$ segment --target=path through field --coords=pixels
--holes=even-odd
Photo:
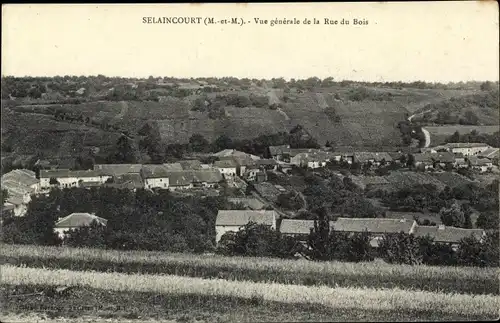
[[[422,127],[422,132],[424,133],[425,139],[425,145],[424,147],[426,148],[430,146],[431,140],[429,131]],[[409,123],[415,116],[419,115],[422,115],[426,113],[431,111],[431,109],[425,111],[411,115],[408,119]]]
[[[263,82],[264,87],[267,92],[266,93],[269,99],[269,104],[277,104],[277,110],[280,114],[284,116],[285,120],[290,120],[290,117],[283,111],[279,105],[281,102],[276,92],[277,90],[270,87],[268,83],[267,82]]]

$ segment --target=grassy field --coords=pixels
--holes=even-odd
[[[273,283],[259,283],[243,281],[231,281],[219,279],[208,279],[189,277],[162,275],[130,275],[118,273],[108,273],[30,268],[23,268],[6,265],[2,265],[2,283],[10,285],[61,286],[81,286],[103,290],[122,292],[150,292],[159,294],[176,295],[192,294],[216,297],[229,297],[240,299],[257,300],[290,304],[299,303],[314,304],[337,309],[350,309],[390,311],[411,311],[423,309],[433,312],[453,313],[463,317],[476,316],[493,317],[498,315],[499,297],[490,295],[447,294],[443,293],[419,291],[412,291],[397,289],[344,288],[338,287],[289,285]]]
[[[400,189],[406,188],[420,184],[432,184],[436,186],[438,190],[442,189],[447,185],[433,176],[427,173],[421,173],[406,171],[395,171],[397,172],[392,172],[388,175],[384,176],[395,188]]]
[[[158,252],[128,252],[104,250],[8,245],[2,245],[0,252],[2,263],[22,266],[77,270],[108,271],[130,273],[164,274],[208,278],[221,278],[229,280],[241,280],[257,282],[268,282],[303,285],[321,285],[337,287],[396,288],[460,293],[489,294],[498,294],[498,278],[495,269],[485,268],[415,266],[403,265],[392,265],[379,261],[364,263],[326,262],[313,262],[305,260],[287,260],[264,258],[250,258],[201,255],[169,254]]]
[[[180,254],[170,254],[159,252],[127,252],[104,250],[11,245],[2,245],[0,251],[2,279],[0,286],[2,301],[2,320],[29,321],[44,319],[55,322],[95,320],[118,321],[123,320],[153,322],[166,321],[170,322],[313,321],[381,321],[492,320],[498,318],[499,299],[498,270],[491,268],[469,268],[390,265],[379,261],[367,263],[315,262],[303,260],[289,260]]]
[[[447,138],[452,135],[457,131],[461,134],[465,134],[469,133],[474,129],[480,133],[491,134],[500,130],[500,128],[498,125],[494,126],[483,126],[461,125],[447,125],[445,126],[433,126],[425,127],[425,129],[429,131],[431,137],[431,141],[432,145],[436,145],[444,143]]]

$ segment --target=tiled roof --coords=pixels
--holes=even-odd
[[[260,166],[277,165],[277,164],[276,160],[272,159],[260,159],[262,160],[258,160],[255,162],[257,166]]]
[[[228,201],[235,204],[239,204],[240,203],[254,210],[259,210],[263,209],[266,205],[266,204],[255,198],[229,198]]]
[[[237,167],[236,161],[235,161],[232,159],[224,159],[226,160],[222,160],[216,161],[214,163],[214,167],[219,168],[233,168]]]
[[[171,171],[181,171],[183,170],[183,166],[179,163],[167,163],[163,164],[164,169]]]
[[[471,165],[476,166],[486,166],[492,163],[492,162],[490,159],[486,158],[479,158],[475,156],[471,156],[467,158],[468,162],[470,162]]]
[[[97,177],[105,175],[102,171],[98,170],[79,170],[75,171],[64,169],[58,169],[56,170],[41,170],[40,173],[40,178],[58,178],[75,177],[79,178],[86,177]]]
[[[274,211],[261,210],[257,211],[251,210],[219,210],[216,221],[216,225],[219,226],[223,225],[228,226],[241,226],[245,225],[250,222],[254,222],[260,224],[265,224],[270,226],[275,225],[276,217]]]
[[[80,227],[89,226],[94,220],[103,225],[107,225],[107,220],[103,218],[95,216],[95,215],[87,213],[73,213],[61,219],[55,224],[55,228],[75,228]]]
[[[356,152],[355,151],[354,156],[355,161],[363,163],[372,160],[379,162],[383,160],[387,162],[393,161],[392,160],[392,158],[388,153],[384,152]]]
[[[398,233],[402,231],[406,233],[409,233],[415,221],[412,221],[404,219],[371,218],[338,218],[334,225],[334,229],[337,231],[358,232],[362,232],[366,230],[372,233]]]
[[[488,147],[492,148],[488,145],[483,143],[448,143],[443,146],[450,148],[473,148],[484,147]]]
[[[458,243],[462,239],[471,236],[471,235],[478,239],[482,237],[484,231],[480,229],[466,229],[453,227],[441,226],[416,226],[415,230],[414,235],[418,237],[424,237],[428,235],[432,238],[437,242]]]
[[[280,232],[283,234],[305,234],[303,235],[309,234],[311,229],[314,228],[314,220],[309,220],[287,219],[283,219],[280,225]],[[334,221],[330,221],[330,227],[333,228],[334,226]]]
[[[449,152],[437,152],[435,153],[427,152],[425,153],[418,153],[413,155],[416,162],[425,162],[429,163],[438,162],[442,162],[444,163],[449,162],[451,163],[455,161],[455,155]]]
[[[490,158],[498,158],[499,156],[499,148],[490,148],[478,154],[479,157]]]
[[[29,170],[25,169],[15,169],[17,170],[12,170],[11,172],[4,174],[1,178],[2,182],[5,181],[10,180],[16,182],[25,186],[30,186],[38,183],[39,181],[36,177],[35,173]]]
[[[162,165],[156,165],[150,164],[152,165],[143,165],[142,169],[141,170],[141,174],[143,178],[167,178],[171,171],[166,166]]]
[[[142,169],[142,164],[97,164],[95,165],[94,166],[94,170],[99,170],[106,174],[115,176],[119,176],[124,174],[135,173],[140,173],[141,167]]]
[[[184,160],[179,162],[183,170],[198,170],[202,168],[201,166],[201,162],[198,160]]]

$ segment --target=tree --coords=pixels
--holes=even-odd
[[[232,149],[233,147],[233,142],[231,138],[223,134],[224,135],[219,136],[215,141],[214,144],[216,151],[218,151],[226,149]]]
[[[122,135],[118,140],[116,144],[116,152],[108,157],[108,161],[111,163],[135,163],[136,161],[135,154],[130,138],[124,135]]]
[[[447,142],[450,142],[455,143],[460,141],[460,133],[457,131],[455,131],[453,135],[448,138]]]
[[[494,86],[492,82],[490,81],[485,81],[487,82],[483,82],[480,86],[480,89],[483,91],[490,91],[494,89]]]
[[[448,208],[442,208],[439,213],[442,223],[447,226],[462,227],[466,226],[465,225],[465,215],[460,205],[456,202],[455,202]]]
[[[483,229],[488,230],[498,230],[500,223],[498,210],[493,210],[491,211],[481,212],[478,217],[476,222],[476,226]]]
[[[9,194],[7,190],[8,189],[2,189],[1,192],[2,206],[4,205],[8,198]]]
[[[201,152],[206,151],[209,146],[209,142],[200,134],[193,134],[189,139],[189,145],[192,151],[197,152]]]
[[[415,162],[415,158],[413,154],[409,154],[406,161],[406,165],[408,168],[412,168]]]
[[[420,249],[418,238],[416,238],[412,235],[402,232],[395,234],[385,234],[382,238],[379,244],[379,253],[385,261],[389,263],[418,265],[422,263],[423,258]]]

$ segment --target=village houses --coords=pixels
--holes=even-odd
[[[31,199],[31,195],[39,193],[40,189],[39,181],[36,177],[34,172],[26,169],[17,169],[3,175],[1,179],[1,188],[7,190],[8,195],[6,201],[3,206],[3,210],[12,211],[15,216],[24,216],[27,210],[27,205]]]
[[[79,187],[84,183],[94,183],[98,185],[104,184],[108,179],[112,178],[112,175],[105,174],[101,171],[93,170],[71,170],[58,169],[54,170],[40,170],[40,188],[46,190],[53,186],[57,186],[63,188]]]
[[[448,143],[442,146],[450,151],[450,152],[455,153],[460,153],[464,155],[465,156],[469,156],[476,155],[487,150],[491,148],[493,148],[488,145],[483,143]]]

